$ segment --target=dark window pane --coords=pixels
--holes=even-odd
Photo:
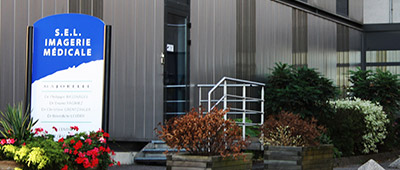
[[[348,14],[348,0],[337,0],[336,3],[336,11],[338,15],[346,16],[347,18]]]

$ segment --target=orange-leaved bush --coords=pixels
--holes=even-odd
[[[317,139],[322,135],[320,134],[326,131],[325,127],[321,126],[318,126],[317,121],[315,118],[308,120],[304,120],[297,114],[283,112],[277,115],[269,115],[261,128],[264,136],[261,137],[261,141],[266,145],[271,145],[294,146],[312,146],[320,144]]]
[[[232,120],[226,120],[222,117],[228,112],[221,110],[215,109],[204,115],[201,109],[193,109],[185,115],[173,118],[165,122],[165,125],[160,125],[161,129],[155,129],[160,139],[164,140],[168,146],[178,149],[184,149],[190,154],[195,155],[212,156],[216,155],[227,156],[233,156],[235,157],[241,154],[241,150],[247,147],[247,142],[241,138],[241,128]]]

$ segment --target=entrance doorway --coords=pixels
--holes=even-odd
[[[185,112],[189,110],[189,70],[189,39],[190,23],[189,25],[190,17],[190,0],[165,0],[165,13],[164,36],[164,53],[165,57],[164,72],[164,108],[165,118],[168,119],[175,116],[185,114]]]

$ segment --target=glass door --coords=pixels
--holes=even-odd
[[[165,47],[164,52],[165,56],[164,75],[164,94],[165,118],[168,119],[175,116],[185,114],[185,112],[189,110],[189,69],[188,36],[188,30],[189,32],[188,23],[189,17],[187,11],[174,8],[170,8],[166,7],[166,11],[164,31],[164,43]]]

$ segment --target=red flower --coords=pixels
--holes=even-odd
[[[102,135],[105,137],[109,137],[109,133],[106,133],[106,132]]]
[[[92,140],[89,138],[85,140],[85,143],[88,143],[90,146],[92,144]]]
[[[58,143],[64,142],[64,138],[60,138],[58,141]]]
[[[117,163],[118,167],[119,166],[121,165],[119,160]]]
[[[98,132],[104,133],[104,130],[100,128],[99,129],[96,133],[100,133]]]
[[[21,145],[26,146],[26,143],[25,142]]]
[[[109,152],[110,154],[111,150],[108,146],[107,149],[105,150],[108,154]]]
[[[39,132],[43,132],[43,128],[35,128],[35,134],[38,134]]]
[[[89,158],[84,158],[84,160],[83,164],[84,168],[89,168],[91,165],[88,159]]]
[[[75,142],[75,140],[73,139],[69,142],[72,144],[76,143]]]
[[[66,165],[60,170],[68,170],[68,165]]]
[[[93,160],[92,158],[92,162],[91,166],[93,167],[97,167],[97,166],[99,162],[98,158],[94,158]]]
[[[88,156],[92,156],[92,159],[95,159],[98,155],[99,149],[95,147],[94,149],[88,151],[87,154]]]
[[[80,152],[79,151],[78,156],[83,158],[84,157],[86,156],[85,153]]]
[[[75,150],[79,150],[82,146],[83,145],[81,141],[80,140],[73,146]]]
[[[15,142],[15,140],[13,139],[8,139],[6,140],[7,144],[14,144]]]
[[[75,155],[79,154],[78,153],[78,151],[76,150],[72,153]]]
[[[100,151],[105,152],[105,148],[102,146],[99,147]]]
[[[79,157],[75,159],[75,162],[78,164],[82,164],[83,163],[85,158],[83,157]],[[87,158],[86,157],[86,159],[87,159]]]
[[[7,143],[6,140],[7,139],[2,139],[0,143],[2,144],[0,145],[3,145]]]
[[[69,127],[73,130],[79,131],[78,130],[80,129],[76,126],[73,126]]]
[[[51,127],[57,132],[58,130],[55,126]]]
[[[111,163],[110,162],[109,167],[111,167],[115,164]]]

